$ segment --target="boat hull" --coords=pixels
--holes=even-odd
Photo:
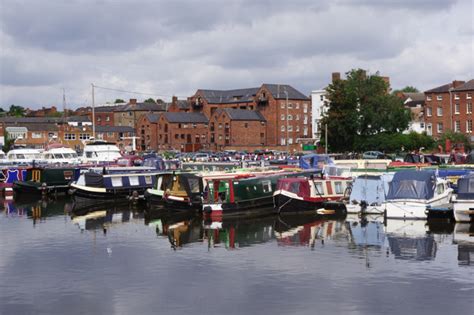
[[[454,217],[457,222],[474,222],[474,200],[459,200],[459,199],[454,202],[453,207]]]
[[[450,193],[438,197],[431,200],[391,200],[384,202],[383,206],[386,212],[387,218],[396,219],[415,219],[413,220],[422,219],[427,219],[428,215],[427,206],[436,207],[445,205],[449,203],[451,195]]]
[[[258,198],[239,202],[227,203],[223,203],[207,204],[203,205],[202,209],[205,217],[214,218],[237,216],[256,216],[269,214],[273,212],[273,196],[268,196],[266,197]]]

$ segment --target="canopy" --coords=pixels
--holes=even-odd
[[[86,186],[93,187],[104,187],[104,182],[102,174],[98,174],[94,172],[88,172],[84,174]]]
[[[300,157],[299,162],[299,164],[300,168],[304,169],[317,168],[322,169],[324,164],[333,164],[333,162],[331,158],[327,155],[309,154]]]
[[[436,182],[435,171],[422,171],[408,170],[397,172],[394,176],[392,181],[389,185],[389,190],[386,200],[405,199],[423,199],[427,200],[433,198]]]
[[[310,189],[309,184],[307,179],[303,178],[286,178],[282,179],[279,179],[277,185],[277,190],[283,190],[297,194],[298,196],[303,198],[306,197],[310,197]]]
[[[352,190],[350,196],[350,201],[355,200],[359,202],[362,201],[366,201],[370,205],[374,203],[380,205],[385,199],[386,192],[388,191],[388,181],[387,177],[381,176],[373,176],[365,175],[357,177],[352,185]]]
[[[469,176],[463,177],[458,180],[458,193],[457,198],[460,199],[474,199],[474,174],[470,174]]]

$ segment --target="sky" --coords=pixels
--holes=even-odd
[[[183,99],[194,94],[197,89],[231,89],[257,87],[264,83],[289,84],[308,96],[312,90],[324,88],[329,82],[333,71],[343,73],[358,67],[390,77],[392,89],[411,85],[423,91],[456,80],[474,79],[474,0],[299,0],[291,1],[269,0],[187,0],[94,0],[0,0],[0,104],[5,110],[12,104],[33,108],[56,105],[62,108],[63,88],[68,109],[91,104],[91,84],[95,84],[95,104],[113,102],[116,98],[145,100],[150,97],[169,101],[173,94]],[[130,91],[125,93],[102,88]]]

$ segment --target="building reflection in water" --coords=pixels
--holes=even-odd
[[[457,245],[458,253],[458,264],[461,266],[474,266],[474,223],[456,223],[454,230],[453,243]]]

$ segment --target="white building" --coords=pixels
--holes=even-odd
[[[431,131],[432,130],[425,125],[424,116],[424,93],[403,93],[403,97],[405,98],[404,103],[405,108],[410,109],[412,117],[407,130],[403,133],[408,133],[413,131],[419,133],[426,131],[430,135]]]
[[[327,94],[326,90],[322,89],[323,90],[315,90],[311,92],[312,116],[313,121],[312,122],[312,137],[318,141],[320,141],[322,129],[321,131],[321,120],[329,108],[329,101],[327,98]]]

